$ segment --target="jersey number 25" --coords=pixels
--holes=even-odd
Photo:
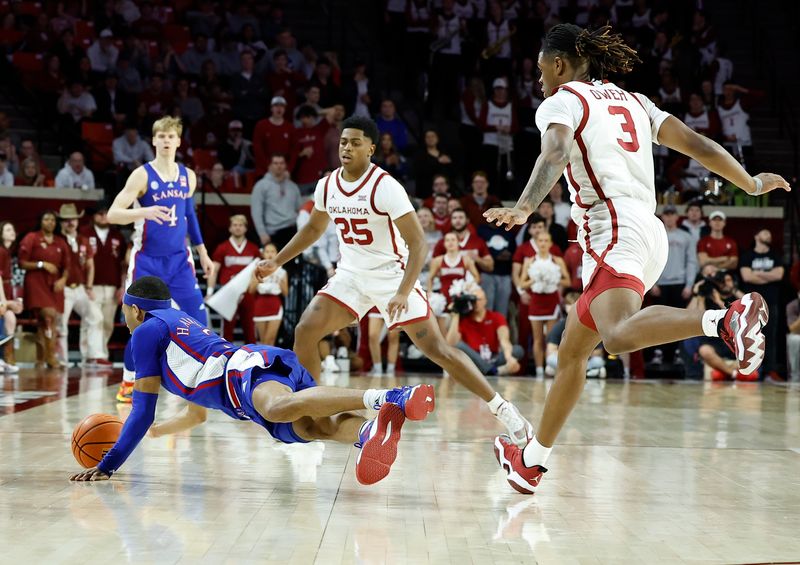
[[[622,138],[617,138],[618,144],[625,150],[629,152],[636,152],[640,147],[634,122],[631,114],[629,110],[622,106],[609,106],[608,109],[609,114],[616,116],[622,116],[623,120],[621,124],[621,128],[623,132],[629,134],[631,140],[626,140]]]
[[[348,219],[339,217],[334,220],[340,231],[342,241],[346,244],[368,245],[374,242],[373,233],[368,229],[364,228],[368,223],[367,219]],[[351,237],[351,232],[356,237]]]

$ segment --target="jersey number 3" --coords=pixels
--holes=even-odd
[[[374,240],[371,230],[362,227],[368,224],[368,219],[348,219],[339,217],[335,219],[335,224],[339,227],[342,241],[346,244],[370,245]],[[351,232],[356,237],[351,237]]]
[[[629,110],[622,106],[609,106],[608,109],[609,114],[616,116],[620,114],[623,118],[621,125],[622,131],[630,135],[630,140],[626,140],[622,138],[617,138],[618,144],[625,150],[629,152],[636,152],[640,147],[634,122],[631,114]]]

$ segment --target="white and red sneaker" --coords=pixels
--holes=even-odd
[[[397,445],[401,436],[401,430],[406,418],[402,408],[396,404],[388,402],[381,406],[377,417],[364,423],[359,432],[359,442],[354,445],[360,449],[356,463],[356,478],[361,484],[368,485],[374,484],[387,476],[397,456]]]
[[[537,465],[532,467],[525,466],[523,458],[523,449],[519,448],[508,435],[502,435],[495,438],[494,451],[499,464],[507,473],[507,481],[515,490],[523,494],[533,494],[547,468]]]
[[[740,380],[744,380],[757,372],[763,361],[765,352],[765,338],[761,329],[767,324],[769,316],[768,308],[762,296],[758,293],[753,292],[746,295],[732,303],[723,319],[719,323],[718,334],[734,354],[738,363]]]

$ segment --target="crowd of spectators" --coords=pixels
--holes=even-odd
[[[309,194],[318,179],[338,166],[338,138],[343,118],[352,114],[374,117],[381,133],[373,160],[403,183],[413,197],[431,250],[423,277],[444,333],[489,373],[516,373],[530,356],[535,374],[552,373],[564,313],[580,291],[581,250],[574,240],[567,193],[558,183],[525,228],[510,233],[486,224],[481,213],[518,193],[532,166],[541,137],[533,119],[542,99],[535,62],[543,34],[555,23],[567,21],[590,27],[610,22],[643,59],[631,74],[611,79],[624,88],[646,93],[659,106],[685,120],[690,127],[725,144],[749,169],[756,159],[746,113],[764,94],[733,83],[734,67],[707,14],[690,3],[649,0],[386,0],[381,19],[388,78],[378,83],[366,61],[357,58],[341,67],[341,53],[298,41],[281,2],[184,2],[179,10],[162,2],[65,2],[23,11],[14,7],[28,2],[6,4],[1,33],[2,46],[47,122],[58,129],[58,151],[65,161],[56,175],[47,168],[34,139],[16,136],[6,115],[0,112],[0,185],[105,188],[111,197],[131,170],[153,158],[149,137],[153,121],[165,114],[181,117],[185,125],[179,158],[197,170],[201,190],[251,192],[250,216],[232,216],[228,235],[213,258],[218,269],[208,283],[210,294],[256,257],[282,247],[309,217]],[[686,308],[736,295],[739,287],[761,289],[772,309],[768,341],[774,343],[784,334],[779,287],[784,274],[780,254],[771,249],[769,232],[755,235],[753,251],[740,257],[734,241],[724,235],[725,213],[714,210],[706,222],[694,197],[704,195],[709,174],[699,163],[680,158],[656,146],[658,191],[690,203],[683,222],[669,205],[662,215],[671,241],[668,269],[647,300]],[[245,339],[275,341],[278,330],[276,306],[287,293],[285,279],[251,285],[237,312]],[[720,379],[734,375],[723,351],[688,341],[647,353],[653,364],[682,362],[687,375],[696,376],[696,361],[705,361]],[[304,257],[330,276],[338,255],[333,227]],[[800,342],[795,302],[787,313],[791,370],[797,374]],[[42,336],[58,333],[58,309],[39,320]],[[455,296],[476,296],[468,314],[452,310]],[[774,373],[780,366],[773,346],[763,372]],[[43,361],[57,363],[59,347],[43,348]],[[108,351],[84,354],[86,363],[102,364]],[[374,350],[378,322],[370,323],[373,364],[381,363]],[[73,249],[96,249],[99,231],[89,247],[70,242]],[[96,124],[105,127],[105,138],[90,134]],[[485,320],[491,321],[492,332],[474,330]],[[397,351],[393,341],[389,366],[394,370]],[[80,315],[89,323],[95,316],[86,308]],[[44,223],[32,232],[46,239]],[[17,276],[24,262],[14,253]],[[57,284],[66,265],[47,284]],[[224,240],[222,230],[210,241]]]

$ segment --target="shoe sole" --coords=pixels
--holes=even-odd
[[[401,437],[401,430],[406,418],[401,408],[394,403],[386,403],[381,407],[375,424],[377,428],[375,435],[364,443],[360,451],[356,464],[356,477],[359,483],[366,485],[375,484],[387,476],[397,456],[397,446]]]
[[[746,378],[756,373],[763,361],[765,353],[765,338],[761,330],[768,323],[769,315],[767,306],[763,298],[759,293],[753,292],[743,296],[741,300],[745,307],[740,317],[739,328],[735,336],[736,354],[739,365],[739,374]]]
[[[427,384],[423,384],[415,386],[409,398],[406,402],[404,407],[405,417],[410,420],[419,421],[426,419],[427,415],[435,410],[435,395],[434,386]]]
[[[535,490],[536,486],[532,486],[527,480],[514,470],[510,461],[505,458],[504,453],[504,449],[498,436],[494,442],[494,450],[495,456],[502,469],[506,470],[507,476],[507,481],[512,488],[521,494],[530,495],[535,494]],[[539,477],[541,480],[541,473]]]

